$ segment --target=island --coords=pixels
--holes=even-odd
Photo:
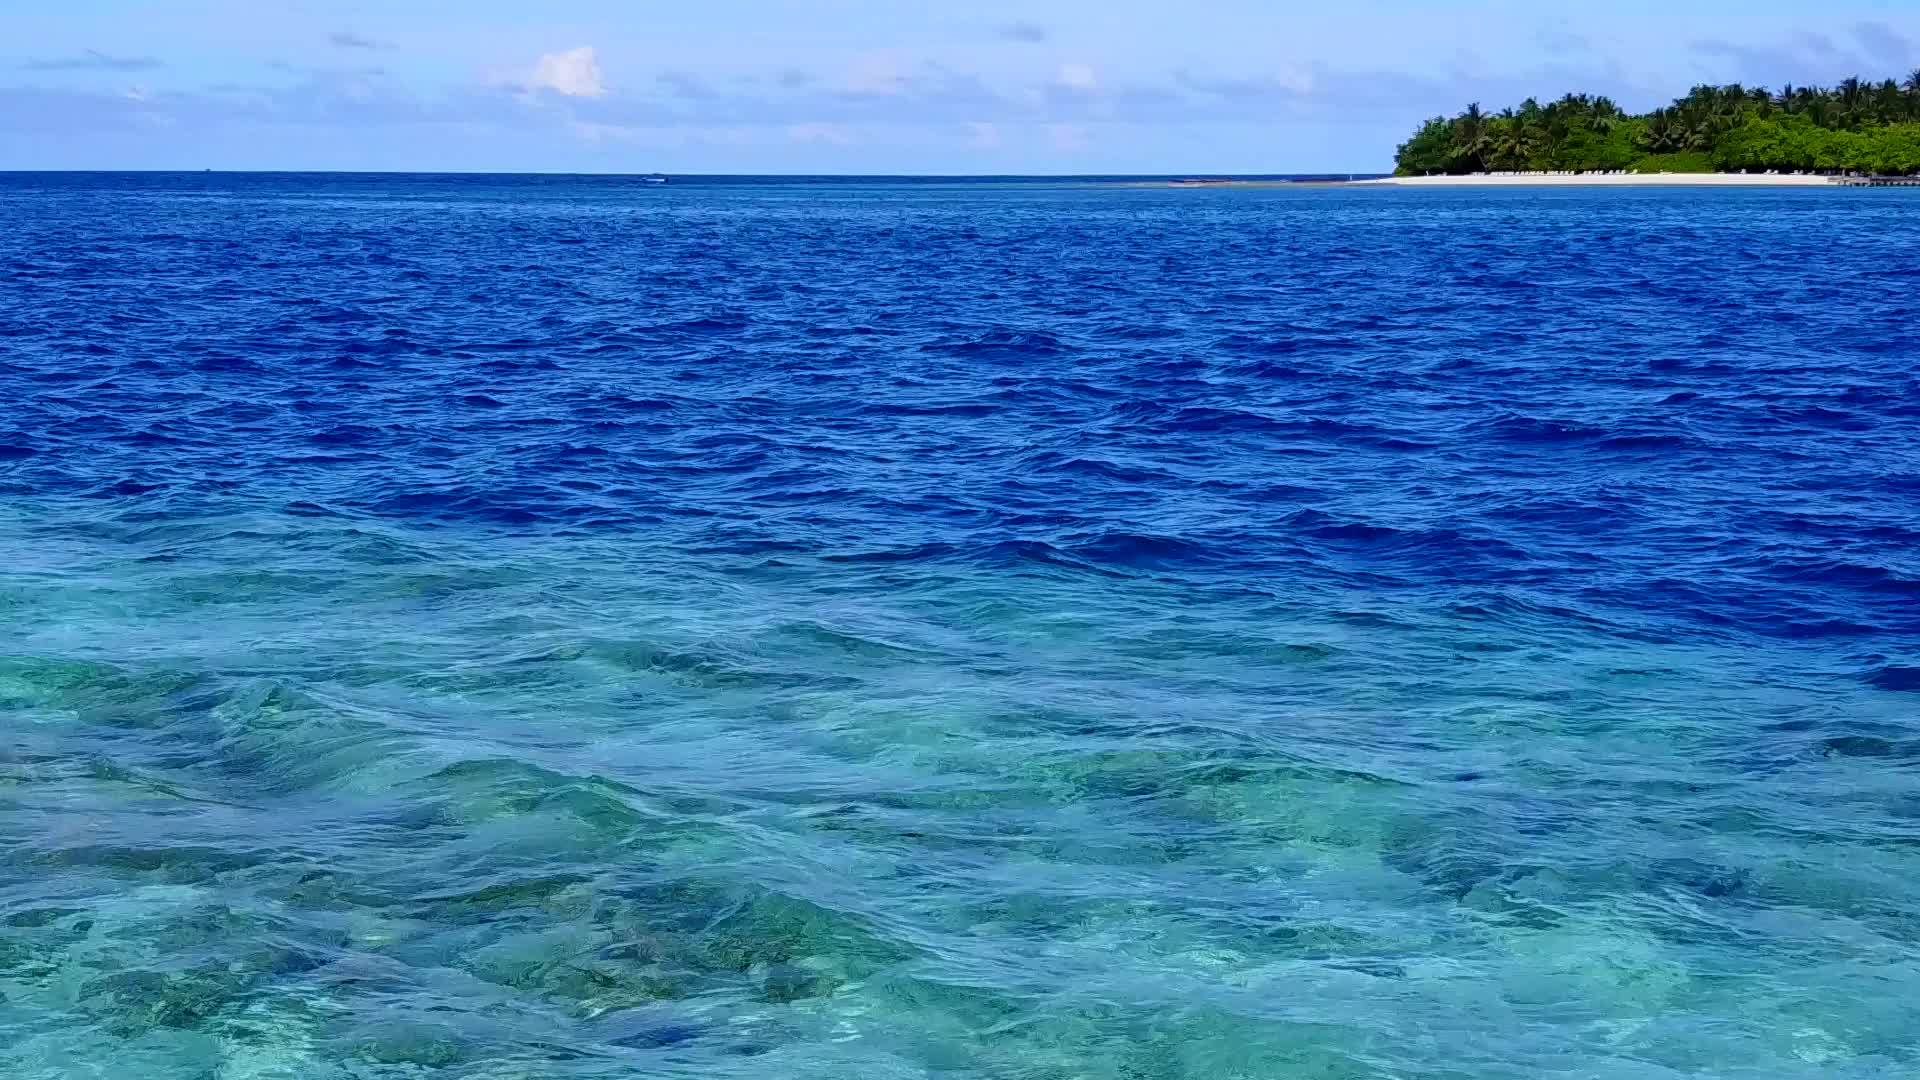
[[[1740,85],[1699,85],[1667,107],[1632,116],[1607,97],[1573,93],[1544,104],[1534,99],[1493,114],[1473,103],[1455,117],[1429,119],[1396,153],[1394,183],[1412,178],[1454,183],[1570,177],[1578,182],[1697,178],[1696,182],[1827,183],[1831,177],[1910,177],[1920,174],[1920,69],[1903,81],[1892,79],[1874,83],[1851,77],[1830,88],[1786,86],[1777,91]]]

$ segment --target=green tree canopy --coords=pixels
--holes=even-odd
[[[1396,153],[1398,175],[1465,174],[1489,171],[1850,171],[1907,175],[1920,171],[1920,69],[1905,78],[1875,83],[1849,77],[1832,88],[1784,86],[1777,91],[1740,85],[1699,85],[1667,106],[1634,117],[1607,98],[1571,93],[1545,104],[1533,99],[1491,115],[1476,102],[1455,117],[1429,119]]]

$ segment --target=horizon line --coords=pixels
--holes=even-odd
[[[566,170],[473,170],[219,168],[0,168],[0,175],[352,175],[622,177],[746,178],[889,179],[1068,179],[1106,177],[1153,179],[1252,179],[1343,176],[1370,177],[1391,175],[1391,170],[1333,170],[1286,172],[1197,171],[1174,172],[953,173],[869,172],[829,173],[793,172],[671,172],[667,171],[589,172]]]

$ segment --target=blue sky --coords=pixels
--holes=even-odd
[[[1479,100],[1492,107],[1580,88],[1644,108],[1701,81],[1830,82],[1851,73],[1880,78],[1920,68],[1920,0],[1808,3],[1627,0],[1567,7],[1493,0],[1445,5],[1398,0],[1297,4],[1274,0],[1072,0],[917,4],[888,0],[471,0],[459,4],[418,0],[6,0],[0,15],[0,168],[323,169],[865,173],[1305,172],[1386,170],[1395,144],[1422,118]]]

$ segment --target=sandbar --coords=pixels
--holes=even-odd
[[[1352,186],[1451,187],[1592,186],[1709,186],[1776,187],[1828,186],[1842,183],[1844,178],[1814,174],[1763,173],[1588,173],[1584,174],[1491,174],[1397,177],[1352,181]]]

